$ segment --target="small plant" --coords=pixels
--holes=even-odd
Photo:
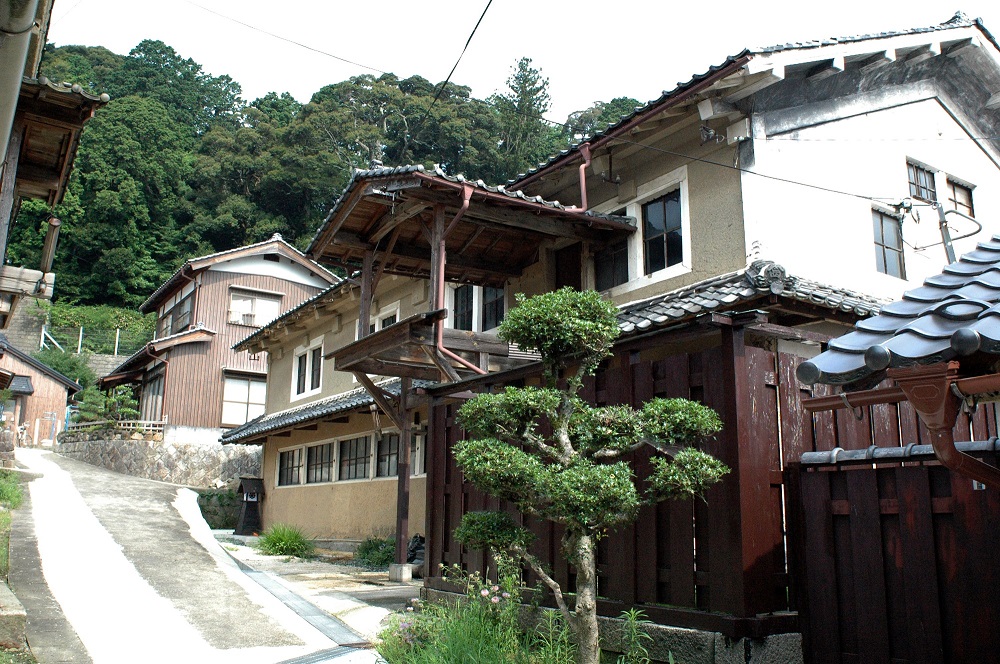
[[[10,509],[17,509],[21,504],[23,500],[23,496],[22,489],[19,483],[18,474],[9,470],[0,470],[0,505]]]
[[[257,547],[264,555],[289,556],[304,558],[312,555],[314,548],[312,544],[299,529],[293,526],[284,524],[276,524],[265,530],[258,543]]]
[[[617,658],[616,664],[651,664],[647,646],[653,639],[642,627],[647,622],[644,618],[644,614],[640,609],[633,608],[622,613],[620,617],[623,621],[622,630],[622,642],[623,654]]]
[[[361,542],[354,554],[354,561],[360,565],[370,568],[384,568],[393,563],[395,558],[395,537],[378,538],[370,537]]]

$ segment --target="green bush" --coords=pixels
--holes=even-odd
[[[308,557],[312,555],[314,548],[312,544],[297,527],[284,524],[275,524],[264,532],[259,541],[257,546],[260,551],[266,555]]]
[[[395,554],[395,537],[380,538],[371,537],[364,540],[358,547],[354,555],[354,561],[359,564],[371,568],[381,568],[386,567],[394,562]]]
[[[464,662],[528,664],[565,664],[573,660],[575,653],[567,625],[561,615],[555,612],[547,612],[536,629],[525,633],[520,626],[520,571],[511,558],[502,555],[498,560],[499,580],[496,584],[476,574],[469,575],[454,567],[443,571],[449,581],[465,588],[466,596],[461,600],[426,602],[415,601],[403,615],[397,616],[387,629],[380,634],[379,653],[389,664],[439,664]]]
[[[45,348],[33,354],[33,358],[51,368],[76,381],[85,389],[96,382],[96,375],[87,362],[87,354],[66,353],[55,348]]]
[[[23,500],[23,496],[22,489],[19,483],[19,477],[17,473],[9,470],[0,470],[0,504],[9,509],[17,509],[21,504]]]

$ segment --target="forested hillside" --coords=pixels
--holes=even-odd
[[[549,109],[548,82],[526,57],[513,64],[507,91],[484,100],[473,99],[467,87],[451,83],[443,90],[422,77],[360,76],[321,87],[304,106],[286,93],[273,93],[249,102],[242,98],[239,84],[226,75],[212,76],[162,42],[146,40],[124,57],[100,47],[48,47],[41,72],[52,80],[79,83],[92,92],[107,92],[113,100],[88,124],[82,138],[69,191],[54,213],[64,221],[56,263],[57,299],[81,304],[138,305],[187,258],[262,240],[277,232],[303,247],[353,172],[378,160],[388,164],[439,164],[448,172],[500,184],[578,138],[633,110],[635,99],[617,99],[571,115],[564,126],[553,127],[538,118]],[[37,265],[43,238],[42,222],[49,209],[33,200],[24,204],[14,229],[8,255],[15,264]]]

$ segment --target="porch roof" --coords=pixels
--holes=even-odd
[[[853,331],[831,341],[828,350],[799,366],[798,379],[807,384],[820,383],[839,385],[879,382],[890,368],[932,364],[962,358],[963,373],[981,373],[994,364],[1000,354],[1000,235],[994,235],[991,240],[978,244],[976,249],[944,268],[941,274],[926,279],[923,286],[906,292],[901,300],[885,305],[878,316],[858,322]]]
[[[223,444],[257,444],[265,441],[268,436],[315,424],[350,411],[369,407],[376,402],[364,387],[273,413],[263,415],[245,424],[225,432],[221,435],[220,440]],[[377,384],[387,392],[398,397],[401,387],[401,380],[391,379]],[[430,384],[425,381],[416,380],[412,385],[413,389]]]
[[[563,238],[606,242],[635,232],[634,219],[593,213],[539,198],[444,173],[440,168],[430,171],[419,165],[357,171],[313,238],[306,253],[314,259],[352,269],[360,266],[366,252],[384,252],[385,273],[428,278],[432,259],[430,223],[437,209],[449,225],[463,205],[463,197],[469,195],[469,207],[446,236],[446,277],[448,281],[498,285],[521,274],[524,268],[537,261],[538,244],[543,240]]]
[[[134,353],[108,374],[99,379],[100,386],[105,389],[127,383],[141,381],[144,366],[157,358],[159,354],[172,347],[185,344],[210,341],[218,333],[213,330],[203,327],[197,327],[151,341]]]

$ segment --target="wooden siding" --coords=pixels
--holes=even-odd
[[[164,356],[168,363],[165,382],[163,414],[171,425],[215,428],[220,426],[221,420],[224,372],[239,372],[265,375],[267,368],[267,358],[265,354],[253,356],[245,352],[234,352],[231,347],[258,328],[228,323],[229,298],[230,288],[238,288],[283,293],[281,311],[284,312],[317,293],[319,289],[270,276],[252,275],[208,270],[200,275],[192,319],[193,324],[201,323],[218,334],[208,342],[185,344],[169,349]]]
[[[64,421],[68,395],[67,387],[62,383],[48,376],[31,365],[21,360],[10,353],[6,353],[0,360],[0,367],[13,372],[17,375],[30,377],[34,391],[32,395],[20,396],[21,406],[19,415],[21,423],[27,423],[29,427],[29,436],[33,431],[35,419],[42,420],[47,412],[54,412],[58,421]],[[40,438],[49,438],[48,432],[44,430],[44,425],[40,425],[39,432]]]

